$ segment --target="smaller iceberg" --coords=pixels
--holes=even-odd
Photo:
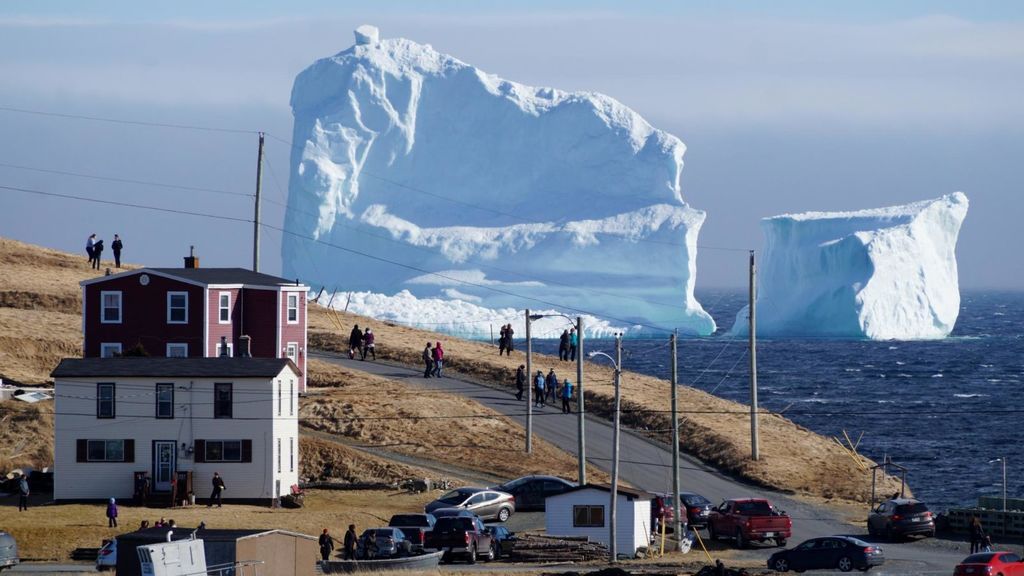
[[[851,212],[812,212],[776,216],[762,220],[766,243],[758,271],[757,314],[757,335],[771,337],[830,337],[887,340],[939,339],[950,335],[959,314],[960,300],[955,249],[959,231],[968,209],[968,198],[958,192],[932,200],[892,207]],[[748,309],[739,311],[732,332],[737,335],[748,334]]]

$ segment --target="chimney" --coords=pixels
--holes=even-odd
[[[251,357],[251,337],[247,335],[241,335],[239,338],[239,342],[240,350],[238,356],[247,358]]]
[[[184,267],[187,269],[194,269],[199,268],[199,257],[194,256],[194,246],[190,246],[190,255],[184,258]]]
[[[225,336],[221,336],[220,349],[220,357],[225,358],[229,357],[228,348]]]

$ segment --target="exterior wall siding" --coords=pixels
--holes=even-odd
[[[209,295],[207,299],[208,312],[208,333],[209,337],[205,354],[208,358],[217,356],[217,347],[223,335],[227,340],[237,355],[239,349],[238,336],[240,336],[239,328],[242,308],[238,298],[240,290],[236,288],[221,288],[211,287],[208,291]],[[220,309],[219,304],[220,296],[224,291],[230,295],[230,322],[226,324],[220,324]]]
[[[279,324],[281,328],[281,348],[277,357],[286,357],[285,350],[288,342],[297,342],[299,346],[298,353],[295,362],[303,375],[300,379],[300,392],[304,393],[306,389],[306,329],[307,321],[306,292],[304,288],[300,290],[284,290],[281,295],[281,308],[279,314]],[[298,300],[297,304],[298,322],[290,325],[287,321],[287,302],[289,293],[296,295]]]
[[[277,331],[276,316],[278,291],[274,290],[264,290],[245,288],[241,297],[244,308],[244,314],[239,321],[240,334],[248,334],[251,339],[251,354],[256,357],[268,357],[275,358],[280,356],[277,349]]]
[[[271,395],[273,381],[294,382],[298,377],[288,368],[273,379],[221,379],[81,378],[71,381],[58,379],[55,385],[57,419],[55,429],[55,500],[130,498],[133,493],[133,471],[146,471],[153,475],[153,440],[175,441],[176,448],[176,470],[193,470],[193,486],[200,503],[210,495],[213,472],[219,472],[226,484],[225,499],[266,499],[286,494],[290,485],[297,482],[298,458],[296,453],[296,473],[277,473],[274,452],[277,437],[283,437],[285,446],[289,437],[298,438],[297,418],[293,416],[276,417],[276,397]],[[135,462],[114,463],[98,462],[77,463],[76,445],[78,439],[135,439]],[[196,440],[252,440],[252,463],[196,462],[192,450]],[[96,382],[116,382],[116,418],[96,419]],[[233,419],[213,419],[213,391],[215,382],[231,382],[233,386]],[[157,382],[174,384],[174,419],[155,419]],[[275,480],[281,480],[282,492],[274,495]]]

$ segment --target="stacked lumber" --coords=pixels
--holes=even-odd
[[[585,562],[595,560],[608,559],[608,548],[603,544],[589,541],[588,537],[580,537],[566,536],[562,537],[537,534],[518,534],[516,542],[509,556],[511,561],[536,563],[547,562]]]

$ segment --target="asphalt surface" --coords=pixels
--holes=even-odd
[[[873,543],[865,529],[844,522],[838,513],[824,507],[811,505],[781,493],[746,484],[721,473],[686,455],[680,455],[681,490],[699,493],[715,503],[727,498],[748,497],[767,498],[792,517],[794,533],[787,546],[793,546],[808,538],[838,534],[851,535]],[[428,389],[451,392],[476,401],[525,425],[526,400],[516,401],[513,393],[489,387],[464,379],[449,371],[444,378],[422,379],[422,370],[378,362],[350,360],[345,356],[313,351],[312,357],[348,366],[354,369],[390,378],[405,380],[412,385]],[[939,539],[924,539],[902,543],[881,542],[887,564],[872,574],[950,574],[957,563],[968,555],[965,542]],[[620,435],[620,480],[652,492],[670,492],[672,472],[670,448],[632,433],[623,428]],[[560,406],[550,406],[533,411],[533,433],[573,454],[577,453],[577,415],[561,414]],[[588,417],[585,424],[587,459],[590,464],[608,472],[611,467],[612,424],[606,421]],[[743,558],[766,560],[777,548],[765,546],[741,552]],[[705,542],[711,550],[731,547],[727,541],[717,543]],[[500,457],[512,457],[525,447],[513,447]]]

